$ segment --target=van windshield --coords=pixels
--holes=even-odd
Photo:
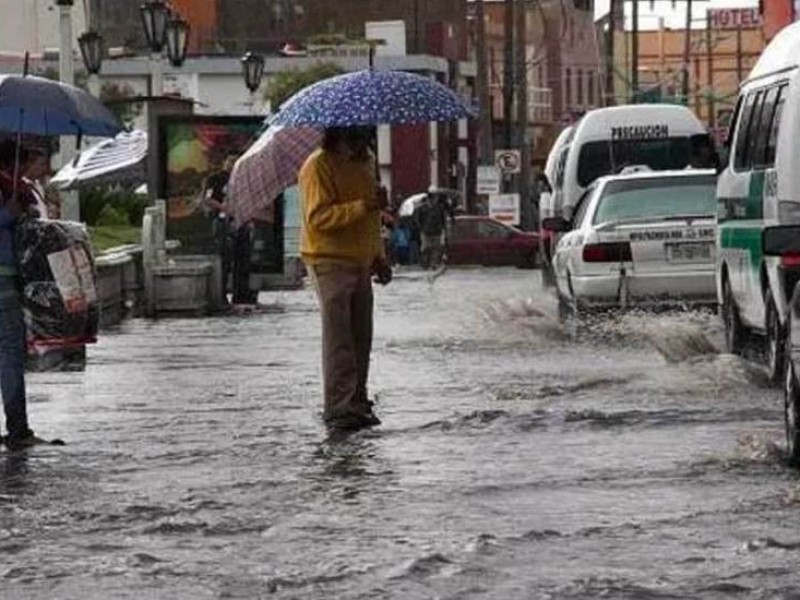
[[[588,142],[581,147],[578,162],[577,177],[580,187],[586,187],[599,177],[610,174],[617,173],[627,166],[638,165],[645,165],[654,170],[668,170],[685,168],[689,162],[692,148],[690,137],[674,137],[670,138],[635,140],[611,140]]]
[[[704,216],[713,217],[716,212],[716,184],[714,175],[688,176],[618,180],[608,182],[604,188],[592,221],[595,224],[645,218],[652,218],[656,219],[683,216]]]

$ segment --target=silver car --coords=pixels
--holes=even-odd
[[[651,307],[669,305],[716,305],[715,270],[716,202],[715,197],[715,172],[706,170],[661,171],[640,170],[635,172],[605,177],[597,180],[580,199],[571,223],[557,217],[544,224],[553,230],[565,232],[557,245],[553,259],[560,316],[564,317],[586,309],[640,306]]]

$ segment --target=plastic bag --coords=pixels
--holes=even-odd
[[[91,244],[86,228],[79,223],[63,221],[28,219],[16,226],[15,243],[21,287],[22,304],[25,317],[29,350],[42,353],[54,348],[74,347],[96,342],[99,323],[99,304],[95,281],[95,270]]]

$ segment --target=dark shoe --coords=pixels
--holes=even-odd
[[[65,445],[63,441],[58,439],[52,440],[46,440],[37,436],[31,432],[27,435],[20,438],[13,438],[7,437],[3,439],[9,450],[15,451],[22,450],[39,445]]]
[[[332,429],[353,431],[378,425],[382,422],[370,411],[363,414],[349,414],[326,419],[326,425]]]

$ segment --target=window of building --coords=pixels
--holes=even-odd
[[[572,92],[572,72],[570,68],[566,68],[564,80],[565,84],[564,94],[565,98],[564,105],[567,110],[571,109],[573,103]]]
[[[587,105],[592,106],[596,106],[595,89],[595,74],[591,71],[587,73]]]
[[[576,91],[577,95],[576,104],[580,106],[584,104],[584,98],[583,91],[584,93],[583,78],[583,74],[582,70],[578,69],[576,73]]]

